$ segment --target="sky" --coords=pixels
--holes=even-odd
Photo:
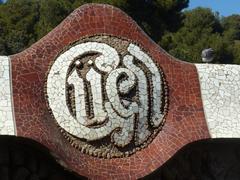
[[[220,16],[228,16],[232,14],[240,14],[240,0],[190,0],[189,6],[188,9],[192,9],[198,7],[198,6],[211,8],[214,11],[218,11],[220,14]]]

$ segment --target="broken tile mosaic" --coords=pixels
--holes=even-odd
[[[83,39],[73,45],[59,55],[51,66],[47,79],[46,92],[49,108],[61,129],[65,137],[80,150],[92,155],[100,157],[124,157],[136,152],[136,147],[144,148],[150,141],[150,137],[154,137],[163,124],[166,111],[165,83],[160,69],[149,56],[138,46],[129,41],[114,37],[105,37],[103,43],[100,36],[96,36]],[[115,45],[110,42],[117,42]],[[120,47],[122,43],[125,47]]]
[[[91,179],[117,179],[120,177],[123,179],[138,179],[145,176],[158,168],[177,152],[183,146],[193,141],[210,137],[205,119],[202,102],[197,70],[194,64],[185,63],[174,58],[169,55],[148,37],[134,21],[119,9],[105,4],[85,4],[76,10],[51,32],[29,48],[20,53],[11,56],[13,93],[14,107],[17,131],[18,135],[36,140],[45,146],[58,157],[70,169],[81,175]],[[118,68],[123,67],[123,57],[129,61],[132,55],[136,59],[135,55],[129,53],[128,48],[130,43],[138,47],[153,60],[155,65],[161,65],[160,74],[165,77],[167,83],[168,97],[167,99],[168,107],[165,123],[162,129],[157,127],[158,121],[154,119],[151,124],[152,129],[160,130],[155,137],[150,135],[149,139],[151,143],[143,142],[148,145],[143,149],[139,145],[134,145],[136,152],[130,156],[127,152],[124,158],[114,158],[108,159],[93,157],[103,153],[100,151],[89,150],[88,154],[85,149],[89,149],[89,144],[81,143],[82,151],[78,151],[79,141],[75,142],[74,138],[79,139],[76,137],[63,136],[47,104],[46,91],[46,82],[50,67],[57,56],[74,46],[77,40],[79,44],[89,42],[93,42],[104,43],[116,50],[118,54],[120,62]],[[66,99],[70,113],[75,117],[77,113],[79,118],[83,116],[82,111],[89,117],[85,126],[94,126],[94,108],[87,102],[94,96],[86,96],[90,98],[84,99],[87,106],[82,106],[83,110],[79,112],[80,103],[75,102],[76,97],[81,99],[82,94],[87,93],[90,95],[96,90],[89,88],[85,88],[83,92],[77,91],[76,96],[73,85],[69,85]],[[70,79],[65,77],[65,83],[70,83],[71,78],[79,78],[75,83],[79,83],[81,77],[84,81],[84,86],[91,87],[91,82],[85,81],[86,73],[85,69],[94,68],[91,74],[100,73],[102,76],[108,72],[101,73],[97,70],[95,61],[99,54],[95,53],[74,60],[67,74]],[[126,108],[131,107],[133,101],[136,102],[132,93],[138,87],[142,92],[138,94],[144,94],[144,77],[141,83],[137,83],[133,85],[133,89],[131,89],[131,79],[124,79],[124,73],[121,77],[123,81],[118,82],[118,91],[121,105]],[[148,84],[152,81],[150,69],[155,70],[146,66],[137,66],[143,71],[146,76]],[[119,144],[111,143],[111,147],[117,147],[127,141],[120,141],[120,130],[112,139]],[[143,73],[137,69],[130,69],[135,75],[135,79]],[[125,86],[132,98],[124,98]],[[107,102],[106,95],[106,90],[104,87],[102,98],[103,102]],[[145,107],[139,104],[140,101],[145,101],[145,97],[137,100],[138,109]],[[78,40],[95,36],[95,39],[80,42]],[[142,117],[145,117],[146,110],[141,113],[137,113]],[[145,133],[139,134],[140,140],[144,138]],[[118,38],[109,40],[112,36],[121,38],[120,44]],[[134,136],[134,144],[140,142]],[[145,74],[144,69],[148,70],[149,76]],[[144,121],[140,126],[146,128]],[[101,122],[101,118],[98,118],[96,123]],[[104,157],[111,157],[106,152]],[[106,66],[105,70],[108,71],[110,67]],[[99,67],[103,65],[100,60]],[[87,63],[82,63],[85,58]],[[76,66],[78,71],[74,71]],[[162,103],[160,107],[165,107]],[[113,112],[112,117],[116,116]],[[101,77],[101,80],[107,80]],[[138,110],[135,106],[133,109]],[[159,91],[156,87],[155,91]],[[135,128],[135,132],[139,131]]]
[[[205,115],[209,130],[210,133],[213,138],[236,138],[240,137],[240,124],[239,120],[240,116],[240,108],[239,110],[240,102],[240,67],[236,65],[224,65],[202,64],[196,64],[199,76],[200,81],[202,98]]]
[[[13,112],[12,95],[11,78],[10,73],[11,75],[11,66],[9,58],[4,56],[0,56],[0,135],[15,135],[15,125]]]

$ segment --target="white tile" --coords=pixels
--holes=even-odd
[[[204,108],[205,116],[209,129],[210,133],[213,138],[229,137],[233,137],[240,138],[240,82],[240,66],[236,65],[224,65],[202,64],[196,64],[197,69],[199,76],[203,104]]]
[[[15,127],[14,114],[12,99],[12,89],[11,75],[10,77],[11,71],[11,66],[9,58],[5,56],[0,56],[0,135],[16,135]]]
[[[55,61],[49,72],[47,82],[47,88],[48,102],[53,114],[59,125],[71,134],[89,141],[98,140],[110,135],[115,144],[119,146],[124,146],[131,142],[135,132],[137,146],[143,144],[151,134],[149,125],[153,125],[154,129],[159,127],[163,119],[163,112],[161,112],[162,100],[162,79],[160,71],[154,63],[152,59],[137,46],[131,43],[128,48],[128,55],[123,58],[119,56],[117,50],[105,43],[93,42],[86,42],[74,46],[59,56]],[[68,74],[69,67],[73,62],[75,58],[89,52],[96,52],[100,55],[95,59],[85,62],[91,65],[83,75],[73,67],[71,74]],[[66,82],[70,85],[74,86],[74,102],[72,102],[75,115],[71,114],[66,99]],[[120,98],[135,88],[137,92],[133,92],[135,98],[129,97],[125,100]],[[137,66],[132,62],[135,57],[144,67]],[[89,108],[94,117],[90,119],[86,116]],[[153,75],[148,80],[143,68]],[[84,87],[89,87],[88,91],[91,96],[87,98]],[[96,127],[89,126],[89,122],[93,124],[96,123],[100,124],[104,122],[103,124]],[[92,102],[90,108],[85,101],[86,98]],[[118,80],[123,74],[128,78]],[[147,92],[149,87],[153,88],[151,93]],[[148,107],[150,99],[152,102],[152,107]],[[137,130],[134,129],[136,124]],[[147,117],[151,114],[151,118]],[[115,131],[119,129],[122,131]],[[150,86],[148,84],[154,84]]]

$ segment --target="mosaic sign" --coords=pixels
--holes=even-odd
[[[145,147],[150,143],[161,128],[164,122],[167,104],[166,94],[167,92],[162,70],[157,66],[149,55],[139,46],[127,40],[104,35],[85,38],[72,45],[64,51],[56,58],[49,71],[47,76],[46,89],[46,96],[49,108],[54,118],[58,124],[63,134],[69,141],[71,145],[83,152],[94,156],[107,158],[120,157],[125,157]]]

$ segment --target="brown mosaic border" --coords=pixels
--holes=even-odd
[[[12,73],[13,95],[17,133],[20,136],[27,137],[36,140],[50,149],[65,165],[65,166],[83,176],[93,179],[137,179],[151,173],[165,162],[182,147],[187,144],[194,141],[210,137],[204,115],[198,76],[196,68],[193,64],[182,62],[170,56],[150,39],[137,25],[133,20],[120,10],[109,5],[91,4],[86,4],[75,11],[65,19],[62,23],[46,36],[26,50],[10,57],[12,61]],[[169,90],[169,106],[165,124],[162,129],[150,144],[145,148],[128,157],[108,159],[98,158],[84,154],[72,147],[62,135],[48,111],[46,104],[44,92],[45,77],[50,64],[63,49],[73,43],[85,36],[91,36],[95,34],[105,34],[129,39],[140,45],[156,62],[156,64],[160,64],[165,76]]]

